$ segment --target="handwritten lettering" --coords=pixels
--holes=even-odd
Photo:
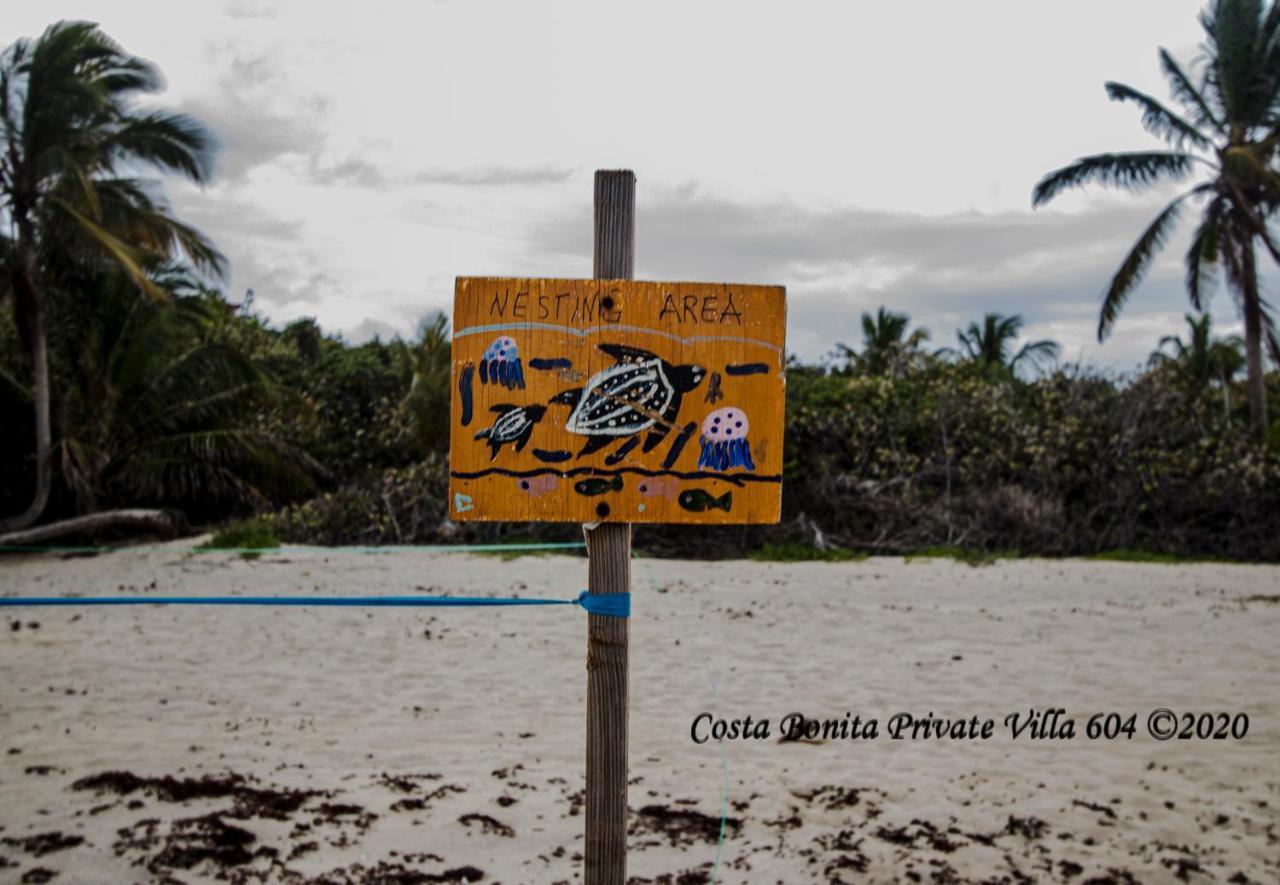
[[[659,312],[659,322],[671,318],[679,325],[722,324],[728,323],[742,325],[743,317],[732,293],[721,294],[708,294],[701,297],[701,304],[697,295],[685,295],[679,299],[672,293],[666,293],[663,297],[663,302]]]
[[[598,292],[579,296],[569,292],[532,294],[528,291],[512,292],[505,290],[494,293],[489,305],[488,312],[491,320],[527,320],[531,319],[572,324],[590,324],[595,322],[618,323],[622,321],[622,301],[616,289],[607,293]]]

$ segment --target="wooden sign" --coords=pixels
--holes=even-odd
[[[452,360],[450,517],[455,520],[551,521],[665,523],[771,523],[780,518],[785,396],[785,295],[782,287],[603,280],[460,278],[456,282]]]

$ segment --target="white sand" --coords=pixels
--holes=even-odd
[[[876,559],[861,563],[781,565],[637,560],[631,654],[632,875],[640,882],[709,882],[722,795],[722,745],[692,743],[689,724],[703,710],[772,720],[769,741],[725,743],[732,818],[718,873],[725,882],[930,881],[1280,881],[1280,568],[1019,561],[978,568],[947,562]],[[59,872],[56,882],[197,881],[461,881],[470,866],[488,882],[571,882],[581,878],[585,616],[574,608],[413,610],[148,608],[5,610],[0,659],[0,881],[39,881],[38,868]],[[432,593],[573,596],[586,580],[584,559],[292,552],[246,561],[229,554],[187,554],[178,546],[87,558],[0,559],[2,594]],[[1155,709],[1247,712],[1250,728],[1244,741],[1155,741],[1146,734],[1146,715]],[[899,711],[997,719],[996,736],[986,741],[889,741],[885,721]],[[793,710],[824,717],[877,716],[877,740],[778,743],[777,719]],[[74,781],[111,771],[190,780],[233,773],[246,779],[183,803],[172,789],[143,783],[126,795],[71,787]],[[1073,740],[1012,741],[1001,721],[1008,712],[1065,707],[1077,726]],[[1084,723],[1099,710],[1139,714],[1133,740],[1089,741]],[[271,811],[251,789],[315,789]]]

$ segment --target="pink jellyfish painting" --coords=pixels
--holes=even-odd
[[[522,366],[515,340],[508,336],[501,336],[493,341],[484,352],[479,367],[480,378],[482,383],[500,384],[509,389],[524,388],[525,384]]]
[[[702,422],[700,436],[701,451],[697,467],[720,471],[739,468],[755,471],[748,440],[749,424],[747,416],[742,410],[732,407],[724,407],[711,412]]]

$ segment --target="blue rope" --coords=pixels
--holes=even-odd
[[[592,614],[626,618],[630,616],[630,593],[593,595],[583,591],[572,600],[558,599],[420,596],[359,596],[355,597],[299,596],[247,596],[65,597],[0,597],[0,607],[110,605],[221,605],[393,607],[478,607],[556,605],[577,605]]]

